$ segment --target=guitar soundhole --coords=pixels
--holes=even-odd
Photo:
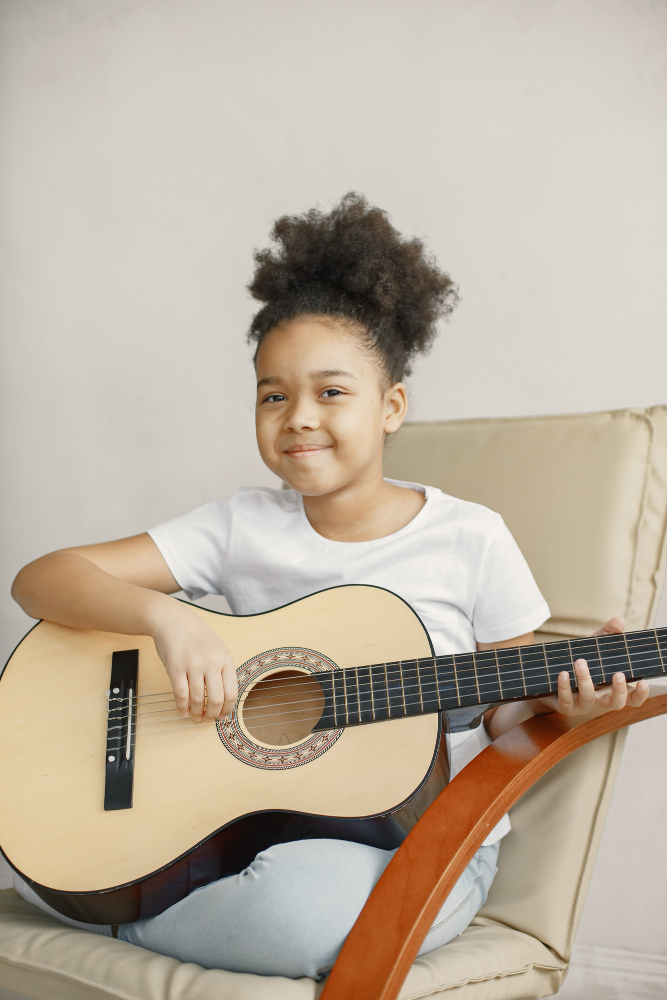
[[[328,675],[339,667],[330,657],[319,651],[297,646],[283,646],[259,652],[242,664],[237,671],[239,690],[238,706],[226,720],[215,720],[221,742],[228,752],[245,764],[266,770],[284,770],[309,764],[333,747],[344,729],[313,730],[326,709],[324,691],[315,677],[324,673]]]
[[[310,673],[286,669],[259,678],[249,691],[243,701],[241,715],[244,728],[259,744],[277,749],[297,744],[310,736],[321,717],[324,709],[324,694],[321,686]]]

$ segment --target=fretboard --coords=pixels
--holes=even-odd
[[[577,686],[573,663],[581,657],[587,661],[593,682],[597,686],[611,683],[613,673],[622,672],[628,680],[665,675],[667,659],[667,628],[645,630],[482,651],[435,656],[350,667],[316,675],[325,693],[325,709],[316,729],[336,728],[410,716],[533,697],[542,697],[556,693],[558,674],[567,670],[573,686]]]

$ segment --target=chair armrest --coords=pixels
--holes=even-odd
[[[590,741],[631,724],[667,712],[667,692],[648,699],[640,708],[624,708],[596,716],[573,726],[572,721],[556,712],[534,717],[506,732],[470,761],[435,800],[413,828],[382,875],[349,934],[321,994],[321,1000],[348,1000],[352,997],[362,997],[366,1000],[395,1000],[435,916],[469,862],[495,824],[538,779],[563,758]]]

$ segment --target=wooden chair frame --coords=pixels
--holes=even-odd
[[[648,699],[640,708],[626,708],[588,718],[578,723],[556,713],[534,717],[502,735],[464,767],[426,811],[401,846],[379,880],[347,938],[321,994],[320,1000],[348,1000],[357,996],[369,1000],[395,1000],[434,918],[464,869],[496,823],[539,778],[570,753],[594,739],[640,721],[667,713],[667,692]]]

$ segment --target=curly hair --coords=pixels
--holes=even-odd
[[[327,215],[314,208],[299,216],[284,215],[275,221],[270,237],[279,247],[254,250],[255,276],[247,287],[253,297],[267,304],[255,315],[247,335],[247,343],[256,342],[254,364],[263,337],[275,327],[301,315],[332,317],[362,334],[362,345],[379,365],[383,389],[411,374],[410,358],[416,353],[428,353],[437,334],[436,322],[441,316],[448,318],[460,298],[451,277],[437,267],[435,259],[419,239],[405,240],[391,224],[385,211],[368,205],[364,196],[350,190]]]

